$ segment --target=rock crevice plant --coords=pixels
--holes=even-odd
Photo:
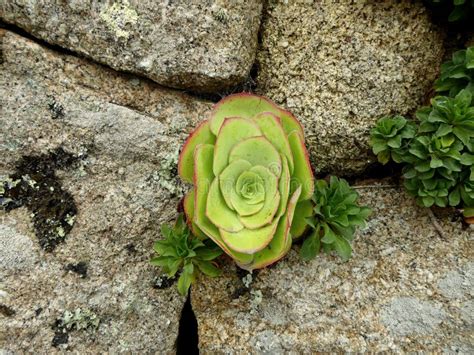
[[[229,96],[219,102],[212,111],[209,120],[205,121],[190,135],[180,155],[178,172],[182,179],[194,185],[185,198],[184,209],[194,234],[202,238],[210,238],[243,269],[251,270],[267,266],[282,258],[290,249],[293,237],[299,237],[289,232],[293,224],[302,225],[305,218],[294,211],[310,200],[314,190],[314,180],[304,141],[303,129],[294,116],[263,97],[243,93]],[[303,232],[301,228],[296,232]]]
[[[382,118],[372,130],[370,142],[373,150],[382,164],[387,163],[390,156],[395,162],[403,164],[403,171],[404,183],[409,193],[416,197],[418,202],[425,207],[430,207],[434,205],[441,207],[452,206],[462,208],[467,219],[474,216],[474,114],[473,95],[469,89],[462,89],[455,97],[437,96],[431,100],[431,106],[419,109],[416,114],[418,120],[417,124],[400,117],[388,118]]]
[[[316,192],[313,174],[304,141],[303,129],[295,117],[269,100],[252,94],[242,93],[229,96],[217,103],[210,114],[210,119],[204,121],[190,134],[179,156],[178,171],[180,178],[193,186],[182,200],[187,224],[181,215],[173,229],[165,224],[162,228],[163,240],[156,242],[154,248],[158,255],[150,263],[160,266],[170,279],[179,273],[178,290],[184,296],[200,271],[209,276],[218,276],[220,271],[212,261],[224,251],[240,268],[250,271],[268,266],[283,258],[289,251],[293,241],[304,236],[314,228],[303,244],[302,255],[305,261],[317,255],[322,243],[324,251],[336,250],[346,261],[351,255],[351,242],[356,225],[363,225],[369,210],[355,205],[357,195],[344,180],[332,179],[329,185],[319,180]]]

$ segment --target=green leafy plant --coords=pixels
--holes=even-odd
[[[304,141],[303,129],[294,116],[267,99],[251,94],[241,93],[226,97],[215,106],[208,121],[204,121],[188,138],[181,152],[178,165],[178,173],[184,181],[193,184],[193,189],[185,196],[184,209],[194,234],[203,239],[210,238],[242,268],[250,271],[270,265],[283,257],[290,249],[293,238],[299,237],[305,230],[305,212],[311,209],[311,199],[314,189],[314,180]]]
[[[455,52],[452,56],[452,60],[446,62],[441,65],[441,73],[440,78],[437,79],[435,83],[435,90],[439,93],[453,97],[457,95],[461,90],[465,89],[469,91],[474,95],[474,46]]]
[[[375,127],[371,131],[370,143],[372,146],[374,152],[381,163],[386,164],[391,159],[398,163],[402,162],[402,158],[405,154],[406,156],[407,144],[415,135],[416,131],[415,125],[401,116],[396,116],[392,118],[388,117],[381,118]]]
[[[350,244],[353,239],[356,227],[365,227],[367,217],[371,214],[371,209],[357,204],[358,195],[356,191],[350,187],[346,180],[332,176],[330,179],[329,185],[325,180],[317,180],[315,190],[312,199],[314,204],[313,211],[313,215],[306,219],[312,230],[311,234],[304,240],[300,253],[303,260],[309,260],[315,257],[321,249],[327,252],[334,250],[338,253],[343,260],[347,260],[351,257],[352,249]]]
[[[165,224],[161,226],[161,233],[165,239],[155,242],[154,249],[159,255],[150,260],[151,264],[162,267],[163,271],[167,274],[168,278],[172,278],[181,270],[177,285],[180,295],[186,295],[191,284],[196,278],[199,271],[210,277],[215,277],[221,275],[221,270],[216,267],[212,261],[223,253],[215,244],[208,240],[204,242],[193,236],[190,230],[184,221],[184,217],[181,213],[173,227]]]
[[[419,109],[416,114],[418,121],[415,135],[405,141],[402,152],[399,148],[387,145],[388,152],[378,160],[386,164],[385,157],[389,154],[397,157],[396,162],[404,164],[403,171],[404,183],[409,193],[416,197],[419,204],[428,207],[434,205],[442,207],[451,206],[462,207],[467,218],[474,207],[473,191],[474,181],[474,116],[473,95],[469,89],[462,89],[454,98],[442,96],[435,97],[431,101],[431,106]],[[375,145],[380,136],[378,127],[372,131],[371,143],[374,153],[380,155],[382,151]],[[382,118],[377,125],[389,125],[386,118]],[[392,119],[392,125],[396,125],[400,117],[396,117]]]
[[[424,3],[437,9],[443,10],[448,9],[449,13],[448,17],[448,21],[451,22],[468,21],[472,19],[472,15],[474,12],[474,1],[470,0],[428,0]]]

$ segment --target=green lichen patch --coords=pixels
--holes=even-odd
[[[160,162],[160,169],[150,176],[149,179],[155,182],[162,188],[168,191],[173,196],[181,196],[185,193],[185,188],[183,184],[178,177],[178,169],[179,147],[176,147],[169,152],[171,153],[167,153],[162,156]]]
[[[67,344],[69,337],[69,332],[76,330],[80,331],[83,330],[95,331],[99,327],[100,319],[97,314],[90,310],[78,308],[73,311],[66,310],[59,319],[57,319],[52,328],[56,331],[52,341],[52,346],[57,347],[62,344]]]
[[[65,151],[61,148],[58,148],[48,154],[25,156],[20,159],[16,166],[16,171],[10,176],[0,182],[0,206],[8,212],[14,209],[24,206],[30,209],[36,235],[42,248],[47,251],[52,251],[58,244],[64,240],[73,227],[77,209],[72,195],[63,189],[61,182],[55,173],[56,170],[68,168],[72,166],[78,161],[78,157]]]

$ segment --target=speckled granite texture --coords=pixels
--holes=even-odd
[[[272,268],[263,270],[253,275],[253,282],[248,290],[242,281],[243,273],[237,274],[234,266],[226,265],[224,278],[200,281],[192,290],[192,305],[198,321],[200,349],[204,353],[255,353],[374,352],[400,352],[409,351],[473,353],[474,349],[474,335],[472,319],[474,280],[473,229],[463,229],[459,220],[451,221],[452,216],[440,215],[437,219],[443,231],[443,237],[438,234],[426,210],[416,206],[412,198],[403,193],[401,188],[359,186],[361,202],[375,209],[366,229],[357,232],[354,257],[345,264],[335,256],[322,255],[310,262],[302,262],[297,255],[300,246],[294,246],[288,257]],[[388,185],[382,181],[379,186]]]
[[[262,25],[262,42],[257,57],[258,68],[257,91],[281,104],[291,111],[302,121],[314,166],[320,171],[346,175],[360,173],[373,161],[367,142],[370,129],[381,116],[392,114],[405,114],[417,108],[426,98],[437,75],[443,52],[441,34],[433,25],[421,2],[397,1],[361,1],[356,3],[349,1],[295,1],[273,0],[267,4]]]
[[[262,6],[262,0],[220,0],[216,1],[188,0],[144,1],[137,0],[109,1],[104,2],[79,0],[63,2],[48,0],[37,1],[9,0],[0,0],[0,15],[5,22],[15,24],[35,36],[48,42],[68,49],[107,65],[115,69],[144,75],[161,84],[172,87],[208,92],[224,90],[246,80],[254,60]]]
[[[28,178],[34,189],[47,189],[34,208],[24,206],[8,212],[0,210],[0,351],[50,353],[68,350],[76,353],[131,352],[174,353],[180,315],[185,299],[178,295],[175,286],[159,289],[159,270],[149,264],[153,242],[159,238],[159,224],[175,217],[182,187],[178,182],[174,171],[178,147],[209,108],[210,104],[160,87],[148,81],[127,75],[122,75],[86,60],[53,52],[10,32],[0,31],[3,60],[0,78],[0,155],[0,181],[14,173],[22,156],[50,155],[39,164],[37,170],[41,172],[41,164],[51,164],[69,153],[77,157],[76,163],[59,167],[40,174],[35,170]],[[41,219],[44,212],[64,205],[64,195],[57,195],[60,188],[72,196],[77,213],[73,217],[71,230],[52,252],[46,252],[39,246],[39,237],[33,224],[40,220],[43,224],[43,234],[49,235],[50,220]],[[100,321],[98,328],[76,329],[77,325],[65,335],[57,321],[78,308],[82,316],[92,311]],[[51,155],[59,146],[65,153]],[[52,230],[60,237],[65,230]]]

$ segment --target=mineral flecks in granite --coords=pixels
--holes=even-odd
[[[354,244],[354,257],[344,264],[336,255],[321,255],[311,262],[302,262],[298,256],[299,246],[295,245],[288,256],[273,267],[254,274],[250,292],[241,294],[234,293],[241,287],[242,282],[233,265],[224,262],[224,277],[199,282],[192,290],[192,305],[198,321],[200,348],[205,353],[241,352],[246,353],[264,352],[279,353],[292,351],[300,353],[322,352],[409,351],[429,351],[440,352],[446,349],[458,349],[474,351],[474,340],[470,317],[466,315],[471,306],[472,295],[463,288],[462,298],[454,299],[440,291],[439,286],[453,271],[463,273],[469,270],[474,254],[472,247],[474,235],[471,229],[463,229],[460,219],[452,222],[452,216],[446,215],[436,217],[444,235],[437,232],[426,209],[417,206],[414,200],[399,187],[391,187],[393,182],[382,181],[374,184],[372,179],[367,187],[363,181],[357,188],[361,195],[361,203],[370,206],[374,211],[365,230],[358,230]],[[261,292],[261,302],[255,306],[253,293]],[[450,287],[464,287],[465,281],[455,280]]]
[[[52,0],[44,0],[40,2],[15,1],[3,1],[0,5],[0,13],[3,21],[18,26],[42,40],[68,49],[118,70],[143,75],[165,86],[204,92],[216,92],[228,89],[246,80],[249,75],[254,60],[262,6],[262,0],[224,0],[212,1],[192,0],[150,1],[128,0],[109,2],[91,2],[77,1],[59,2]]]
[[[161,166],[165,158],[173,155],[189,133],[206,114],[212,104],[174,91],[165,89],[148,80],[118,73],[86,60],[52,51],[9,31],[0,30],[0,37],[3,62],[0,68],[0,138],[0,175],[2,181],[15,176],[23,157],[45,157],[36,161],[50,168],[47,173],[60,184],[60,189],[73,199],[76,211],[69,234],[52,252],[45,252],[38,241],[34,215],[26,203],[13,209],[0,211],[0,352],[15,353],[30,352],[45,353],[70,351],[79,353],[128,352],[174,353],[179,321],[185,299],[178,294],[175,287],[157,288],[154,282],[160,275],[159,269],[149,265],[153,242],[160,237],[158,225],[175,217],[180,191],[169,191],[161,180],[174,181],[172,162]],[[72,157],[81,157],[72,165],[58,166],[52,156],[59,148]],[[97,326],[84,328],[82,320],[100,321]],[[33,185],[42,183],[33,174],[29,174]],[[23,198],[28,199],[32,196],[26,188]],[[62,322],[70,319],[69,314],[73,314],[73,323]],[[65,323],[74,325],[65,330]],[[93,319],[84,317],[94,313]]]
[[[301,120],[306,133],[306,139],[315,168],[320,171],[346,175],[361,172],[374,160],[367,143],[370,129],[378,119],[385,115],[409,113],[425,101],[438,74],[443,52],[442,34],[433,26],[426,10],[421,2],[395,1],[361,1],[356,3],[349,1],[293,1],[276,0],[268,2],[264,12],[261,36],[262,42],[257,55],[258,73],[257,80],[257,91],[287,108]]]

